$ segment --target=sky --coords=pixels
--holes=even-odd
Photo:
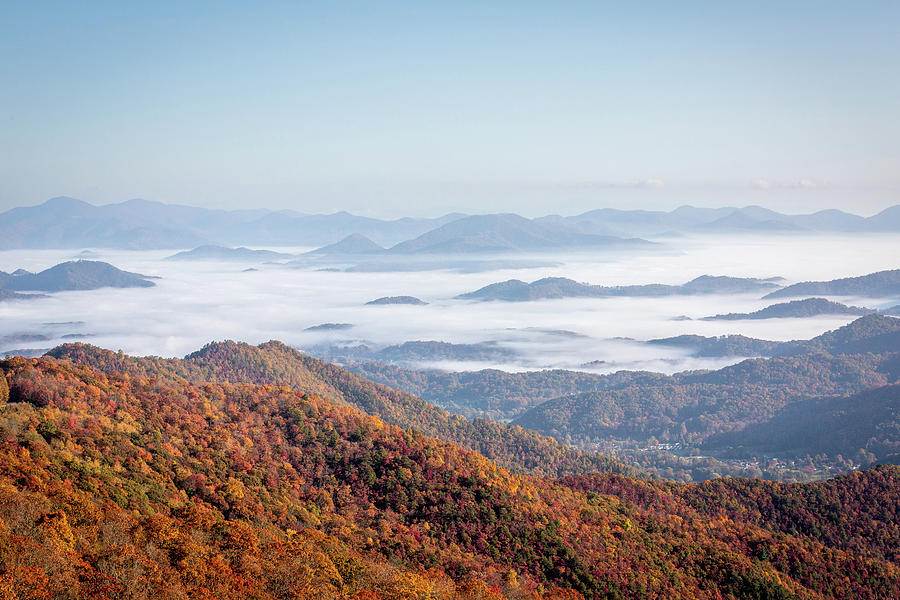
[[[427,216],[454,211],[574,214],[603,206],[668,209],[684,204],[711,206],[757,204],[790,213],[839,208],[867,216],[900,201],[900,7],[897,1],[731,2],[286,2],[35,2],[3,3],[0,25],[0,210],[66,195],[100,204],[135,198],[221,208],[269,207],[312,212],[343,210],[375,216]]]

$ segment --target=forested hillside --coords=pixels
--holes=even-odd
[[[48,352],[49,356],[86,364],[108,371],[122,372],[171,380],[184,379],[196,382],[240,382],[285,386],[351,405],[390,424],[415,429],[425,434],[474,450],[512,470],[531,474],[559,476],[596,470],[626,472],[633,471],[620,462],[600,454],[575,451],[549,437],[518,427],[507,426],[485,419],[468,420],[438,408],[410,394],[376,384],[332,364],[309,357],[279,342],[268,342],[257,347],[235,341],[210,344],[183,359],[139,358],[118,354],[85,344],[67,344]]]
[[[900,594],[897,517],[900,468],[885,466],[808,487],[741,481],[695,485],[652,483],[615,474],[589,474],[558,480],[513,474],[478,454],[364,414],[354,408],[281,385],[188,381],[184,377],[210,367],[202,361],[139,361],[118,355],[93,353],[108,360],[108,367],[94,368],[56,359],[11,358],[0,363],[0,446],[0,590],[8,598],[354,598],[358,600],[598,598],[887,598]]]
[[[730,456],[744,456],[755,453],[772,453],[782,456],[798,456],[824,454],[852,459],[862,450],[875,460],[900,453],[900,385],[887,385],[848,396],[817,398],[795,402],[778,411],[770,420],[749,426],[741,432],[714,436],[703,445],[706,450],[725,450]]]
[[[455,413],[467,416],[485,416],[497,420],[511,418],[549,399],[581,392],[651,383],[666,378],[663,374],[637,371],[623,371],[610,375],[599,375],[580,371],[558,370],[529,371],[513,373],[492,369],[470,372],[454,372],[413,370],[380,363],[367,362],[348,365],[347,369],[364,377],[396,389],[404,390]]]
[[[792,401],[815,396],[849,394],[888,383],[887,378],[879,369],[881,358],[869,354],[832,356],[825,353],[792,357],[749,360],[717,371],[679,374],[653,385],[638,385],[573,395],[545,402],[516,419],[514,423],[568,441],[588,441],[609,438],[645,440],[652,438],[698,443],[712,434],[740,429],[750,423],[764,420]]]
[[[714,371],[685,372],[666,377],[561,397],[543,402],[520,416],[513,422],[576,445],[587,445],[605,440],[634,440],[642,444],[651,439],[690,444],[696,444],[717,435],[716,447],[734,446],[743,443],[733,433],[753,424],[766,422],[783,409],[794,418],[820,418],[825,414],[812,415],[816,397],[848,396],[897,382],[900,371],[897,367],[900,348],[900,320],[880,315],[870,315],[808,341],[786,342],[775,351],[784,355],[766,359],[751,359]],[[755,449],[770,456],[786,449],[783,443],[766,446],[766,435],[757,438]],[[886,449],[895,441],[889,421],[881,424],[881,447]],[[895,388],[889,388],[884,400],[894,410],[900,408]],[[811,455],[833,451],[832,445],[808,447]],[[875,431],[875,423],[869,429]]]
[[[567,370],[548,370],[511,373],[492,369],[469,372],[447,372],[432,370],[416,370],[375,362],[354,362],[351,356],[345,368],[369,379],[396,389],[404,390],[452,412],[468,416],[486,416],[496,420],[512,420],[548,400],[589,392],[630,389],[635,390],[649,390],[662,385],[679,385],[682,380],[696,381],[695,373],[685,373],[672,376],[644,371],[624,371],[603,375]],[[871,315],[859,319],[842,328],[810,339],[781,342],[762,340],[736,335],[709,337],[690,335],[650,340],[645,343],[690,349],[697,356],[794,356],[828,354],[882,354],[877,369],[885,373],[891,382],[889,357],[900,350],[900,320],[882,315]],[[749,362],[744,367],[719,371],[722,378],[734,378],[737,372],[752,365],[769,364],[773,375],[783,376],[785,370],[777,366],[779,361],[768,363]],[[781,387],[788,388],[796,383],[790,376]],[[780,360],[781,365],[793,365],[797,360]],[[718,376],[710,373],[708,380]],[[773,383],[772,376],[764,376]]]

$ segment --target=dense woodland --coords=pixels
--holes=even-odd
[[[653,386],[635,386],[584,393],[545,402],[516,420],[517,424],[569,440],[597,440],[609,437],[645,440],[652,438],[693,442],[702,441],[712,434],[740,429],[747,424],[769,418],[788,403],[800,398],[851,393],[888,383],[886,376],[878,370],[880,361],[872,355],[844,355],[836,357],[823,354],[770,359],[753,359],[713,372],[679,374]]]
[[[900,319],[872,314],[808,341],[786,343],[778,350],[785,355],[766,359],[752,359],[715,371],[689,372],[547,400],[522,414],[512,423],[550,435],[570,445],[592,448],[602,448],[668,477],[702,479],[722,474],[740,474],[802,480],[801,470],[813,478],[870,464],[896,453],[900,440],[897,413],[900,409],[900,378]],[[718,459],[752,459],[757,463],[734,468]],[[679,447],[681,455],[653,449],[658,442]],[[774,458],[792,462],[767,472],[764,464]]]
[[[752,425],[737,433],[715,436],[703,444],[705,448],[725,447],[738,456],[750,452],[774,452],[780,455],[814,455],[820,453],[852,457],[862,449],[876,458],[900,454],[900,385],[895,384],[872,389],[849,396],[817,398],[791,403],[779,411],[768,421]]]
[[[285,386],[352,406],[368,414],[379,417],[389,424],[415,429],[423,433],[475,451],[511,470],[534,475],[560,476],[598,470],[630,473],[631,469],[620,462],[600,454],[573,450],[551,438],[520,427],[504,425],[484,418],[469,420],[436,407],[410,394],[379,385],[329,363],[309,357],[279,342],[268,342],[259,346],[231,342],[211,343],[183,359],[164,359],[152,357],[133,357],[83,344],[67,344],[53,350],[47,355],[89,365],[108,372],[122,372],[174,381],[182,379],[197,382],[239,382]]]
[[[380,383],[411,392],[455,413],[506,420],[553,437],[569,445],[613,454],[647,471],[673,480],[698,481],[724,475],[761,477],[787,481],[812,481],[889,458],[900,444],[896,413],[900,410],[900,393],[894,384],[900,381],[900,320],[882,315],[870,315],[807,341],[771,342],[736,336],[707,337],[691,336],[654,340],[649,343],[691,347],[700,355],[735,355],[764,352],[773,358],[750,359],[715,371],[682,372],[671,376],[647,372],[623,371],[607,375],[558,370],[512,373],[493,370],[457,373],[412,370],[378,363],[349,364],[346,368]]]
[[[898,508],[900,504],[900,469],[882,466],[809,486],[738,480],[694,484],[654,483],[615,473],[572,475],[560,480],[513,473],[476,453],[364,414],[339,397],[329,399],[285,385],[190,381],[184,376],[217,378],[234,369],[224,355],[206,350],[200,362],[142,361],[115,354],[101,355],[109,364],[91,368],[68,360],[11,358],[0,363],[0,441],[0,590],[6,598],[343,598],[365,599],[486,598],[887,598],[900,596]],[[323,390],[340,391],[334,383],[314,374]]]
[[[497,420],[510,419],[547,400],[576,393],[621,387],[631,384],[645,384],[665,379],[662,374],[636,371],[623,371],[609,376],[569,370],[548,370],[513,373],[492,369],[470,372],[450,372],[408,369],[382,363],[367,362],[347,365],[347,369],[362,376],[390,387],[404,390],[455,413],[470,417],[484,416]]]
[[[351,362],[345,367],[362,376],[394,388],[410,392],[455,413],[467,416],[485,416],[501,420],[513,419],[548,400],[582,393],[626,388],[647,389],[662,385],[679,385],[684,381],[696,381],[698,373],[685,373],[671,377],[658,373],[635,371],[620,371],[606,376],[576,371],[552,370],[511,373],[491,369],[472,372],[447,372],[409,369],[375,362]],[[833,356],[871,354],[883,355],[878,358],[880,372],[888,369],[888,362],[900,350],[900,320],[880,315],[874,315],[854,321],[847,326],[811,339],[786,342],[776,342],[735,335],[712,337],[689,335],[647,341],[652,345],[668,345],[689,349],[697,356],[752,356],[791,357],[828,354]],[[707,379],[747,381],[735,373],[756,364],[770,365],[757,370],[781,374],[783,365],[791,365],[792,361],[781,361],[746,363],[743,367],[724,370],[708,375]],[[795,381],[784,381],[784,388],[788,389]],[[770,386],[778,380],[766,375]]]
[[[806,436],[802,446],[783,443],[793,423],[820,423],[821,403],[900,382],[900,319],[873,314],[811,340],[780,343],[777,357],[747,360],[716,371],[683,372],[672,376],[645,372],[621,372],[603,376],[567,371],[508,373],[491,370],[468,373],[419,372],[378,364],[350,365],[358,374],[306,355],[277,341],[258,346],[229,342],[213,343],[183,359],[135,358],[80,344],[63,345],[48,354],[104,369],[165,378],[179,377],[192,381],[238,382],[283,385],[350,405],[398,426],[414,428],[428,435],[475,450],[504,467],[523,474],[561,476],[605,469],[628,473],[630,468],[607,457],[611,454],[650,473],[682,481],[700,481],[719,476],[748,476],[787,481],[812,481],[871,464],[894,453],[899,442],[894,414],[900,405],[896,387],[885,388],[883,410],[860,410],[835,416],[827,429],[843,442],[835,446],[822,436]],[[447,410],[438,408],[416,396],[373,383],[362,375],[421,396]],[[511,427],[485,417],[498,419],[518,414]],[[756,440],[737,435],[745,430]]]

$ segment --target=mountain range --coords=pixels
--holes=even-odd
[[[521,301],[573,297],[652,296],[767,292],[762,299],[771,299],[813,295],[850,296],[863,296],[871,298],[900,297],[900,270],[887,270],[861,276],[818,282],[803,282],[785,286],[783,277],[773,277],[765,279],[703,275],[681,285],[658,284],[607,286],[588,284],[561,277],[548,277],[529,283],[516,279],[490,284],[472,292],[461,294],[456,298],[479,300]],[[807,316],[827,313],[821,311],[842,311],[846,314],[865,314],[866,310],[837,304],[822,298],[808,298],[801,301],[767,307],[768,315]],[[718,315],[713,318],[739,318],[725,315]],[[749,318],[768,318],[756,316]]]
[[[569,217],[549,216],[538,220],[572,227],[584,233],[625,236],[653,236],[675,232],[693,233],[721,233],[812,232],[873,232],[896,231],[900,223],[900,206],[890,207],[871,217],[866,218],[837,210],[825,210],[803,215],[787,215],[758,206],[711,208],[701,208],[682,206],[670,212],[604,208]]]
[[[356,216],[343,212],[326,215],[306,215],[292,211],[248,210],[217,210],[140,200],[97,206],[72,198],[58,197],[36,206],[15,208],[0,214],[0,248],[74,248],[101,247],[135,249],[179,249],[207,245],[227,245],[310,246],[334,242],[352,233],[359,233],[387,244],[393,244],[419,235],[460,216],[450,215],[435,219],[400,219],[388,221]]]
[[[601,209],[570,217],[550,216],[530,220],[513,214],[465,215],[455,213],[436,218],[383,220],[343,213],[311,215],[284,210],[217,210],[140,200],[97,206],[73,198],[57,197],[37,206],[19,207],[0,214],[0,249],[31,248],[75,248],[98,247],[137,249],[184,249],[203,245],[322,246],[322,254],[378,253],[382,247],[399,256],[413,254],[536,251],[559,248],[647,247],[647,242],[630,238],[658,236],[675,232],[695,233],[790,232],[900,232],[900,205],[889,208],[867,219],[832,209],[808,215],[786,215],[758,207],[708,209],[685,206],[669,212]]]
[[[358,233],[353,233],[338,241],[309,252],[310,255],[355,255],[377,253],[383,252],[385,249],[363,235]]]
[[[364,362],[372,362],[405,365],[415,365],[422,362],[443,361],[502,361],[514,358],[517,354],[514,350],[491,341],[476,343],[454,343],[429,340],[415,340],[382,347],[366,342],[350,344],[343,343],[335,344],[328,343],[310,346],[302,349],[310,354],[322,359],[343,364],[354,364]]]
[[[884,465],[813,484],[779,484],[760,480],[730,479],[690,485],[646,480],[613,460],[575,451],[518,427],[452,417],[414,397],[385,388],[274,343],[253,346],[217,342],[183,359],[137,358],[82,345],[62,346],[43,359],[11,358],[0,362],[0,588],[17,598],[301,598],[375,600],[579,600],[658,598],[709,600],[722,598],[801,599],[897,597],[900,592],[900,530],[900,468]]]
[[[605,375],[560,369],[509,373],[492,369],[462,372],[451,372],[406,368],[405,364],[423,360],[504,360],[512,350],[495,344],[454,344],[419,341],[379,349],[366,346],[310,346],[305,350],[327,360],[340,360],[348,370],[390,387],[407,391],[452,412],[470,417],[483,416],[505,421],[516,418],[549,400],[590,392],[631,389],[637,396],[645,390],[649,398],[664,386],[696,379],[700,372],[687,372],[670,375],[645,371],[621,371]],[[650,340],[643,343],[686,349],[697,357],[768,357],[777,359],[769,363],[753,360],[705,374],[707,380],[728,381],[730,376],[721,373],[735,373],[756,364],[760,373],[772,369],[779,373],[795,364],[802,366],[805,356],[878,355],[877,366],[891,380],[895,369],[891,365],[894,356],[900,357],[900,319],[874,314],[856,320],[846,326],[808,340],[770,341],[735,335],[711,337],[688,335]],[[851,379],[864,370],[879,382],[881,375],[872,375],[872,365],[857,366],[854,361],[832,363],[810,358],[825,370],[838,369],[830,377]],[[800,375],[787,372],[777,394],[785,393],[793,384],[799,389],[809,384]],[[747,394],[757,394],[752,375],[745,376]],[[697,387],[691,393],[715,395],[707,388]],[[684,389],[674,394],[672,401],[682,402]],[[731,383],[728,394],[742,392]],[[809,373],[811,367],[796,367]],[[556,435],[551,427],[543,431]],[[858,381],[869,381],[868,375]]]
[[[166,258],[166,260],[209,260],[251,262],[263,262],[296,258],[293,254],[284,253],[265,250],[255,250],[244,247],[232,248],[215,245],[203,245],[188,251],[179,252]]]
[[[690,349],[694,356],[705,357],[746,356],[772,356],[790,343],[757,339],[735,334],[710,337],[688,334],[678,336],[648,340],[646,343],[653,345],[668,346]]]
[[[564,248],[630,248],[652,246],[645,240],[576,232],[567,227],[535,221],[513,214],[496,214],[471,216],[458,219],[389,249],[389,253],[404,254],[447,254],[532,251],[541,251]]]
[[[729,313],[706,317],[702,320],[748,320],[778,318],[799,318],[823,315],[848,315],[861,316],[878,312],[877,310],[845,305],[820,298],[808,298],[801,300],[796,300],[784,303],[774,304],[759,310],[748,313]]]
[[[863,276],[843,278],[827,281],[797,283],[772,292],[763,298],[769,299],[817,295],[844,296],[893,297],[900,297],[900,269],[893,269],[869,274]]]
[[[669,375],[659,373],[624,371],[605,375],[559,370],[512,373],[499,371],[449,372],[413,370],[382,363],[397,359],[472,359],[472,351],[485,352],[497,349],[481,345],[471,351],[467,346],[420,342],[395,346],[383,355],[363,347],[336,357],[349,362],[348,369],[371,380],[415,394],[446,409],[469,417],[482,416],[513,422],[576,445],[626,439],[644,444],[650,436],[695,444],[722,432],[723,440],[740,428],[772,418],[779,408],[809,397],[853,393],[900,381],[900,319],[873,314],[809,340],[778,342],[735,336],[683,336],[653,340],[646,343],[689,348],[698,356],[770,356],[766,359],[752,359],[714,371],[691,371]],[[870,437],[889,443],[876,429],[869,429]]]
[[[780,278],[758,279],[703,275],[682,285],[653,284],[618,286],[603,286],[577,282],[568,278],[556,277],[544,278],[528,283],[515,279],[488,285],[472,292],[461,294],[456,298],[486,301],[494,300],[512,302],[548,299],[587,297],[591,298],[689,295],[723,293],[740,293],[765,291],[779,287]]]
[[[732,433],[776,417],[777,411],[813,397],[846,396],[900,382],[900,319],[873,314],[807,341],[785,342],[770,348],[773,358],[748,360],[714,371],[690,371],[643,381],[624,381],[619,385],[544,401],[519,416],[512,423],[570,442],[591,443],[610,439],[643,441],[652,437],[696,444],[716,435],[719,440],[731,440]],[[882,453],[900,440],[893,436],[890,423],[879,423],[867,429],[869,438],[878,439]],[[900,410],[900,398],[893,387],[884,392],[894,407]],[[758,436],[760,451],[772,457],[777,447],[764,447],[765,436]],[[852,450],[874,451],[865,444]],[[761,342],[747,338],[740,341],[744,344]],[[678,338],[658,342],[683,343]],[[728,343],[728,338],[713,338]]]

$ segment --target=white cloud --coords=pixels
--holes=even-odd
[[[718,313],[753,311],[772,303],[753,295],[651,298],[570,299],[522,303],[453,301],[455,295],[513,277],[529,281],[547,276],[560,276],[602,285],[658,283],[678,284],[703,274],[742,276],[784,276],[791,280],[817,280],[856,275],[893,267],[900,250],[898,236],[867,235],[856,238],[820,236],[726,237],[677,240],[671,251],[640,254],[587,253],[540,257],[565,264],[559,266],[462,274],[445,271],[402,273],[351,273],[288,269],[277,265],[257,265],[258,272],[242,272],[246,266],[210,262],[180,263],[159,260],[170,252],[101,251],[101,258],[123,269],[161,276],[155,288],[119,289],[61,293],[35,302],[0,302],[0,337],[18,332],[37,332],[52,336],[49,341],[7,344],[2,350],[25,347],[47,347],[75,339],[63,335],[88,335],[86,342],[141,355],[182,356],[213,340],[233,339],[256,343],[274,339],[301,346],[332,339],[361,339],[385,346],[411,340],[439,340],[463,344],[494,340],[521,353],[519,358],[491,365],[512,370],[558,367],[574,368],[589,361],[605,360],[604,370],[645,369],[668,371],[719,366],[723,361],[698,361],[679,351],[648,347],[618,338],[648,339],[686,334],[717,335],[738,333],[753,337],[782,340],[812,337],[849,321],[844,318],[787,319],[755,321],[674,321],[670,318],[684,314],[696,318]],[[19,266],[38,271],[70,257],[72,251],[0,251],[0,270],[11,271]],[[426,306],[365,306],[365,302],[386,295],[414,295],[430,303]],[[354,329],[330,333],[303,331],[308,327],[326,322],[355,324]],[[585,337],[552,336],[539,330],[569,330]],[[83,325],[46,325],[83,320]],[[872,304],[867,299],[850,302],[859,305]]]

